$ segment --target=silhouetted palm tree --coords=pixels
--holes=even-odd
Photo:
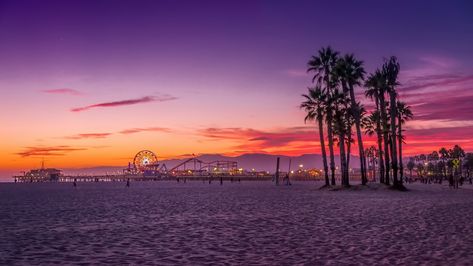
[[[396,88],[399,84],[398,80],[398,76],[400,69],[400,65],[398,62],[396,57],[392,56],[388,61],[384,63],[383,68],[383,73],[385,77],[386,81],[386,89],[389,94],[390,102],[390,107],[391,141],[391,151],[392,155],[391,157],[393,173],[393,183],[394,187],[402,189],[402,184],[399,183],[398,176],[397,150],[396,139],[397,129],[396,131],[397,108],[396,104],[397,100],[397,95]]]
[[[349,174],[347,161],[345,144],[347,132],[348,132],[349,122],[346,118],[347,114],[350,110],[349,103],[349,99],[346,97],[347,95],[338,91],[338,89],[335,89],[331,96],[333,101],[334,111],[334,121],[333,119],[334,127],[334,133],[338,136],[337,138],[340,151],[340,158],[341,168],[340,166],[341,174],[341,182],[343,186],[348,187],[349,185]]]
[[[428,160],[428,168],[431,168],[429,169],[432,173],[432,176],[436,179],[435,182],[440,182],[439,179],[440,175],[438,165],[439,167],[439,155],[437,151],[433,151],[427,156]]]
[[[363,62],[356,59],[353,54],[349,54],[340,59],[337,63],[336,73],[340,79],[345,93],[349,92],[351,104],[351,113],[354,117],[359,151],[362,184],[365,185],[367,181],[366,174],[366,162],[363,145],[361,130],[361,111],[355,97],[354,86],[359,86],[364,78],[365,73],[366,73],[363,67]]]
[[[320,86],[316,86],[316,87],[308,89],[308,95],[302,95],[306,100],[301,104],[301,108],[305,110],[307,114],[304,120],[305,122],[310,121],[316,120],[318,124],[319,136],[323,161],[324,172],[325,178],[325,187],[330,185],[329,181],[328,170],[327,158],[325,145],[323,125],[324,115],[324,106],[326,102],[326,94],[322,90]]]
[[[389,156],[387,152],[388,143],[387,142],[387,135],[385,123],[382,117],[386,117],[380,114],[385,112],[386,109],[384,100],[385,84],[385,79],[380,70],[378,70],[369,76],[365,83],[366,88],[365,95],[369,97],[375,101],[376,107],[376,111],[372,113],[370,117],[372,122],[375,122],[376,126],[377,139],[378,143],[378,154],[380,177],[380,182],[383,183],[389,184]],[[384,139],[384,151],[382,147],[383,143]]]
[[[462,171],[462,167],[461,169],[462,163],[462,161],[465,156],[465,152],[459,145],[455,145],[451,151],[450,150],[451,158],[458,159],[460,160],[460,164],[459,165],[460,167],[454,170],[456,172],[453,174],[459,174],[461,177]],[[458,187],[458,184],[457,185]]]
[[[399,101],[397,102],[398,128],[399,155],[400,175],[400,181],[402,185],[403,179],[403,175],[404,171],[403,167],[402,150],[403,137],[402,132],[402,126],[407,120],[411,120],[413,118],[413,114],[410,108],[411,107],[407,105],[403,102]]]
[[[333,142],[333,112],[334,110],[332,104],[331,95],[336,84],[333,75],[333,71],[336,65],[338,58],[338,52],[335,51],[330,47],[319,49],[317,56],[312,56],[308,63],[308,68],[307,72],[313,72],[314,74],[312,81],[317,81],[317,84],[324,86],[324,91],[327,95],[328,99],[325,109],[327,129],[330,158],[331,181],[332,185],[335,185],[335,166]]]
[[[377,154],[378,152],[375,146],[371,146],[365,150],[365,154],[367,159],[368,164],[366,165],[368,166],[367,171],[368,169],[367,173],[370,173],[371,177],[371,179],[373,182],[376,178],[376,168]]]
[[[445,179],[447,176],[447,163],[450,157],[447,149],[443,147],[439,149],[440,160],[441,159],[443,163],[442,174],[443,172],[443,178]]]

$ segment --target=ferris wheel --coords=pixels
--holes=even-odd
[[[152,168],[156,168],[158,165],[158,160],[156,155],[152,152],[148,150],[142,150],[135,155],[133,162],[135,169],[142,171]]]

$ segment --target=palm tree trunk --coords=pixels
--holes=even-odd
[[[319,134],[321,146],[322,155],[323,159],[323,163],[325,179],[325,185],[328,186],[330,185],[329,180],[328,171],[327,156],[326,152],[324,136],[323,129],[323,121],[321,117],[320,119],[318,119],[319,130]]]
[[[344,134],[339,134],[340,142],[339,141],[340,155],[341,172],[342,176],[341,181],[343,186],[347,187],[349,186],[349,182],[347,174],[347,169],[346,158],[345,147]]]
[[[351,127],[350,127],[348,132],[349,136],[347,144],[347,157],[346,155],[347,161],[346,159],[347,163],[347,172],[349,176],[349,172],[350,166],[349,168],[350,163],[351,151],[351,137],[352,131]]]
[[[384,146],[385,164],[385,182],[388,186],[390,183],[390,166],[389,149],[389,145],[388,132],[386,103],[385,104],[384,94],[380,94],[382,95],[379,95],[381,108],[381,115],[383,131]]]
[[[334,155],[334,151],[333,144],[334,146],[333,139],[333,135],[332,120],[332,116],[331,112],[328,112],[327,115],[327,126],[329,146],[330,161],[331,179],[331,185],[335,185],[336,184],[335,177],[335,166]]]
[[[390,101],[391,107],[390,105],[391,121],[391,127],[392,149],[392,157],[393,179],[393,185],[396,187],[400,187],[399,183],[398,182],[398,173],[397,154],[396,127],[397,110],[396,99],[396,95],[393,89],[392,89],[390,93]]]
[[[376,128],[378,147],[378,159],[379,167],[380,179],[380,183],[385,183],[384,161],[383,158],[382,139],[381,125],[380,116],[379,100],[376,93],[375,99],[376,103],[376,109],[378,113],[378,115],[376,123]]]
[[[401,186],[403,184],[404,174],[403,170],[404,170],[403,166],[402,153],[402,126],[401,128],[402,122],[401,124],[402,120],[401,114],[398,114],[398,134],[399,140],[398,138],[399,148],[399,158],[400,176],[400,182]]]
[[[361,173],[362,185],[366,185],[367,181],[366,172],[366,158],[364,152],[361,129],[361,123],[360,110],[358,110],[355,97],[353,85],[351,83],[350,85],[350,90],[351,106],[353,114],[354,114],[355,122],[357,137],[357,142],[359,150],[360,163]]]
[[[372,170],[372,177],[373,181],[376,181],[376,158],[375,156],[377,155],[373,154],[372,161],[372,165],[373,169]]]
[[[367,179],[372,180],[374,179],[375,172],[374,165],[374,157],[372,156],[367,156],[368,166],[367,170],[369,170],[366,172],[370,174],[367,174]],[[366,151],[365,154],[366,156]]]

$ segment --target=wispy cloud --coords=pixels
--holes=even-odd
[[[84,133],[67,136],[63,137],[63,139],[75,140],[88,139],[102,139],[107,138],[114,135],[115,133],[111,133],[105,132],[107,133]],[[149,127],[145,128],[131,128],[122,130],[116,133],[125,134],[123,135],[132,134],[143,132],[158,132],[169,133],[173,131],[169,128],[159,127]]]
[[[22,157],[43,156],[63,156],[70,152],[76,151],[87,150],[86,148],[80,148],[63,145],[61,146],[51,146],[47,147],[43,146],[25,147],[23,151],[16,153],[16,154],[21,156]]]
[[[237,151],[271,153],[297,154],[306,153],[313,153],[319,151],[317,135],[313,127],[289,127],[272,131],[266,131],[248,128],[208,128],[200,130],[199,132],[201,136],[214,140],[229,141],[235,145],[230,148]]]
[[[471,115],[473,111],[473,89],[473,75],[465,75],[444,73],[444,74],[426,76],[413,78],[404,82],[405,86],[401,86],[398,90],[402,100],[408,103],[412,108],[416,119],[431,120],[437,124],[439,124],[437,120],[444,120],[440,122],[450,122],[454,120],[464,121],[473,119]]]
[[[171,129],[167,128],[159,127],[149,127],[147,128],[134,128],[126,129],[119,132],[122,134],[132,134],[142,132],[163,132],[167,133],[171,132]]]
[[[417,90],[429,88],[434,89],[438,88],[443,89],[448,86],[453,86],[469,82],[473,82],[473,75],[460,76],[460,75],[451,74],[449,75],[446,74],[442,75],[436,75],[424,77],[417,77],[407,81],[405,86],[400,87],[400,90],[404,92],[416,91]]]
[[[463,72],[458,61],[454,59],[439,55],[430,55],[419,58],[420,64],[415,68],[402,71],[400,77],[402,85],[398,89],[400,99],[410,105],[415,117],[414,121],[410,121],[405,125],[407,139],[406,152],[420,151],[423,144],[427,150],[437,145],[437,142],[445,141],[453,143],[462,140],[469,139],[469,137],[458,137],[464,135],[464,132],[473,132],[473,104],[473,74]],[[429,139],[424,139],[426,135]],[[419,140],[425,140],[420,143]]]
[[[163,95],[161,96],[147,96],[140,98],[134,99],[130,99],[118,101],[106,102],[75,108],[71,109],[71,112],[79,112],[84,111],[95,108],[106,108],[123,106],[140,104],[144,103],[155,102],[161,102],[175,100],[178,98],[170,95]]]
[[[408,123],[405,128],[405,129],[409,130],[410,129],[430,129],[451,128],[473,127],[473,121],[471,120],[463,120],[443,119],[432,119],[428,120],[416,120],[411,122],[413,123]]]
[[[59,88],[61,89],[56,89],[42,90],[42,92],[50,94],[67,94],[76,96],[81,95],[83,95],[83,93],[77,90],[69,88]]]
[[[459,64],[458,60],[449,57],[434,55],[425,55],[421,57],[420,56],[419,60],[425,63],[429,66],[439,68],[452,68],[458,65]]]
[[[71,136],[64,137],[67,139],[75,139],[73,140],[80,139],[102,139],[107,137],[113,134],[111,133],[87,133],[83,134],[78,134]]]

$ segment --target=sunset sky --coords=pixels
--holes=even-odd
[[[318,135],[313,124],[304,124],[304,114],[299,108],[301,96],[311,84],[311,76],[305,73],[307,61],[320,47],[329,45],[343,53],[352,53],[364,62],[368,73],[381,65],[385,57],[396,55],[401,63],[401,99],[411,105],[416,119],[406,125],[406,154],[426,152],[459,144],[467,151],[473,151],[473,5],[471,1],[329,1],[253,1],[0,1],[0,120],[1,126],[0,175],[39,166],[42,158],[52,167],[83,167],[103,165],[126,165],[138,150],[149,149],[157,153],[160,159],[182,157],[188,154],[217,153],[232,155],[254,152],[293,155],[319,152]],[[367,99],[359,98],[368,108],[371,104]]]

